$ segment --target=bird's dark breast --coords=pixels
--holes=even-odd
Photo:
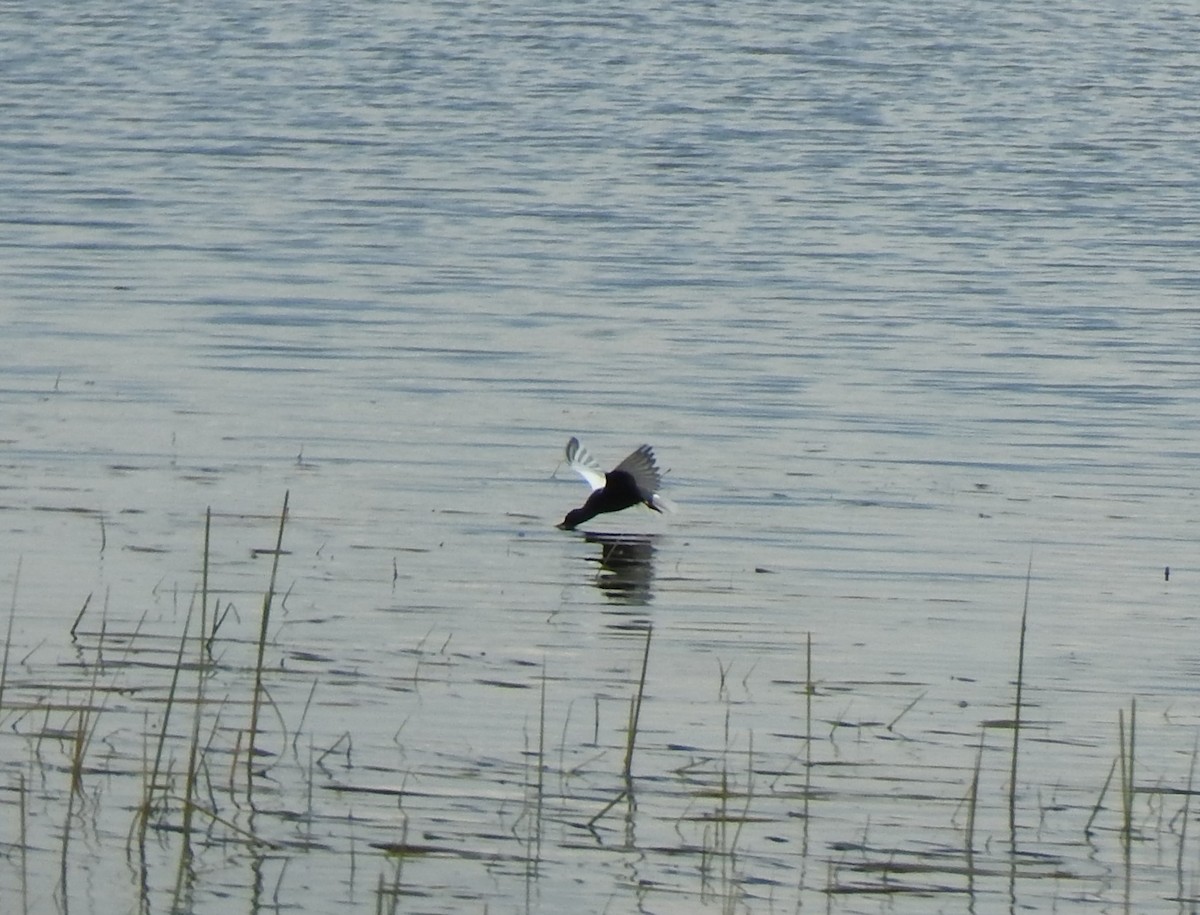
[[[601,489],[594,492],[588,500],[587,505],[595,504],[595,513],[602,513],[618,511],[636,505],[644,500],[632,475],[624,471],[614,471],[606,474],[606,485]]]

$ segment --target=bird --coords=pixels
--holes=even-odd
[[[662,478],[651,446],[645,443],[631,453],[612,470],[606,473],[575,437],[571,437],[565,448],[566,462],[591,486],[592,492],[582,507],[569,511],[557,528],[570,531],[599,514],[619,511],[640,504],[658,512],[671,507],[669,502],[658,494]]]

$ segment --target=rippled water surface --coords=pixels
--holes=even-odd
[[[607,5],[423,4],[85,3],[6,5],[0,37],[0,327],[0,582],[12,611],[0,705],[0,907],[6,912],[190,911],[669,912],[1191,911],[1200,895],[1193,771],[1200,713],[1196,641],[1200,364],[1198,20],[1185,6],[1145,3]],[[654,444],[678,513],[627,511],[566,534],[553,526],[587,491],[559,461],[571,434],[611,465],[644,441]],[[1014,728],[1022,609],[1028,602],[1019,729]]]

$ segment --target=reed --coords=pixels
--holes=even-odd
[[[64,900],[68,898],[68,869],[71,832],[75,817],[75,807],[77,800],[83,796],[83,764],[94,735],[103,707],[96,704],[98,681],[102,669],[99,660],[101,649],[97,646],[97,661],[93,666],[87,698],[76,711],[76,726],[72,743],[72,755],[70,769],[70,786],[67,799],[67,807],[62,836],[60,867],[60,886]],[[102,621],[99,642],[103,643],[106,626]]]
[[[632,762],[638,729],[648,667],[648,661],[653,630],[653,625],[648,623],[646,627],[646,639],[644,647],[641,670],[637,691],[631,700],[626,735],[626,749],[623,763],[622,774],[626,787],[621,791],[586,823],[589,830],[622,800],[632,796]]]
[[[749,817],[749,812],[755,796],[754,791],[754,761],[755,757],[754,746],[754,733],[750,731],[747,738],[747,779],[744,805],[736,825],[732,839],[728,847],[728,853],[731,859],[735,856],[736,850],[739,844],[743,828]]]
[[[1136,753],[1137,709],[1136,697],[1131,698],[1130,715],[1129,745],[1128,760],[1128,779],[1126,793],[1127,801],[1125,818],[1126,824],[1127,843],[1132,837],[1132,815],[1133,799],[1136,789],[1135,771]]]
[[[203,746],[200,757],[200,762],[197,768],[197,774],[203,772],[205,776],[205,783],[211,808],[215,810],[219,808],[216,795],[216,790],[208,765],[208,761],[213,754],[213,745],[221,731],[222,724],[221,715],[225,701],[221,701],[214,715],[208,736]],[[229,795],[231,801],[235,797],[234,792],[230,790]],[[212,675],[211,668],[208,675],[211,681]]]
[[[1127,733],[1124,709],[1118,709],[1118,750],[1084,828],[1084,835],[1091,837],[1095,821],[1104,807],[1104,800],[1115,776],[1118,776],[1118,787],[1120,792],[1121,814],[1120,835],[1127,854],[1132,837],[1132,816],[1133,796],[1135,792],[1134,767],[1136,744],[1136,697],[1131,702],[1129,722]],[[1186,816],[1185,825],[1181,834],[1181,844],[1186,831]],[[1193,772],[1189,769],[1189,792]],[[1194,749],[1192,764],[1193,768],[1195,763]],[[1185,812],[1187,808],[1187,801],[1185,797]]]
[[[546,716],[546,661],[544,656],[541,675],[539,707],[539,728],[537,762],[538,767],[537,776],[537,797],[538,820],[540,824],[544,792],[545,766],[545,738]]]
[[[1194,740],[1182,810],[1180,817],[1180,831],[1176,866],[1177,880],[1177,894],[1180,899],[1184,899],[1184,851],[1186,843],[1187,825],[1190,814],[1190,799],[1192,795],[1197,756],[1200,751],[1200,735]]]
[[[724,742],[719,787],[717,791],[717,806],[711,818],[713,845],[713,854],[720,863],[722,884],[728,887],[729,877],[730,856],[726,853],[729,847],[729,823],[731,815],[729,811],[729,802],[731,795],[729,769],[730,725],[731,713],[727,698],[724,719]]]
[[[205,641],[202,637],[197,639],[197,680],[187,766],[184,775],[184,796],[181,855],[191,858],[191,831],[196,789],[196,780],[198,761],[200,757],[200,729],[205,703],[205,687],[207,675],[207,652]],[[205,593],[202,597],[201,624],[200,632],[203,633]],[[208,546],[208,520],[206,516],[205,543],[205,553],[207,558]]]
[[[22,771],[18,776],[19,831],[20,879],[22,906],[22,912],[27,914],[29,910],[28,903],[28,801],[26,787],[25,776]]]
[[[806,634],[805,689],[805,760],[802,807],[801,852],[802,863],[800,881],[801,887],[806,880],[810,827],[811,823],[810,808],[812,792],[812,774],[813,770],[812,753],[812,716],[815,687],[813,676],[812,649],[812,634],[809,630]]]
[[[521,817],[528,817],[525,839],[525,886],[527,895],[531,890],[532,883],[538,872],[541,856],[545,769],[546,671],[546,660],[544,656],[540,678],[539,721],[536,752],[532,756],[536,771],[531,779],[527,771],[524,781],[527,796],[530,789],[534,792],[531,813],[528,805],[522,812]],[[525,759],[530,756],[527,748]],[[528,736],[525,743],[528,749]]]
[[[812,651],[812,636],[811,631],[806,634],[805,698],[805,718],[806,766],[811,770],[812,726],[812,702],[815,691],[815,684],[813,678]]]
[[[80,624],[93,596],[94,592],[89,592],[76,616],[72,625],[69,630],[72,641],[76,640],[78,627]]]
[[[648,623],[646,629],[646,637],[637,692],[630,709],[629,722],[627,729],[626,751],[623,766],[623,776],[627,784],[631,779],[631,771],[633,755],[637,736],[644,693],[653,628],[652,624]]]
[[[1012,846],[1015,850],[1016,826],[1016,804],[1018,769],[1019,749],[1022,720],[1025,651],[1032,564],[1032,557],[1028,563],[1020,630],[1015,699],[1014,703],[1013,734],[1010,768],[1009,789],[1009,829]]]
[[[229,615],[234,609],[232,602],[227,602],[223,612],[218,612],[220,609],[220,604],[218,600],[214,604],[213,620],[211,632],[206,639],[206,649],[211,655],[216,639],[219,630]]]
[[[911,700],[886,726],[886,730],[893,732],[897,723],[929,693],[927,689],[920,694]]]
[[[1110,766],[1109,771],[1098,795],[1097,800],[1087,821],[1084,828],[1084,835],[1090,837],[1092,834],[1092,828],[1096,819],[1103,808],[1103,802],[1117,769],[1118,759],[1114,758]]]
[[[175,704],[192,615],[192,609],[190,606],[184,622],[183,632],[180,637],[159,731],[157,745],[152,763],[147,773],[142,801],[135,818],[138,836],[137,843],[142,857],[144,857],[146,835],[150,817],[154,809],[155,794],[159,786],[170,720]],[[167,794],[167,786],[163,785],[163,792]]]
[[[276,544],[273,551],[271,572],[268,587],[264,595],[260,626],[248,738],[248,744],[246,762],[247,786],[247,800],[253,807],[253,787],[259,717],[263,694],[263,668],[272,602],[275,594],[279,560],[282,553],[282,541],[288,513],[290,491],[285,491],[283,506],[281,510]]]
[[[208,629],[207,622],[209,582],[211,518],[212,513],[211,506],[206,508],[203,541],[201,577],[201,615],[199,631],[201,643],[205,643],[205,635]],[[206,645],[206,650],[211,651],[211,639]],[[215,638],[215,624],[213,634]],[[214,606],[214,618],[216,609]]]
[[[12,643],[12,635],[16,612],[18,587],[21,569],[21,560],[18,558],[13,585],[9,617],[4,644],[2,659],[0,663],[0,713],[4,707],[4,697],[7,680],[10,648]]]
[[[1123,708],[1118,710],[1119,764],[1122,813],[1122,822],[1121,833],[1124,844],[1128,847],[1132,838],[1132,813],[1135,775],[1134,771],[1136,736],[1136,697],[1131,703],[1128,732],[1128,740],[1126,740],[1126,728]]]
[[[1075,899],[1094,890],[1107,902],[1120,897],[1117,843],[1094,844],[1076,833],[1062,843],[1063,824],[1088,811],[1073,804],[1042,803],[1037,793],[1047,788],[1036,778],[1047,770],[1020,758],[1022,733],[1026,751],[1048,756],[1065,771],[1098,755],[1091,743],[1083,750],[1069,722],[1067,739],[1030,742],[1031,732],[1024,731],[1025,652],[1028,634],[1028,612],[1031,596],[1031,567],[1027,573],[1018,649],[1015,697],[1007,680],[991,693],[988,704],[1000,700],[1002,720],[983,722],[974,753],[955,728],[963,716],[938,697],[939,687],[907,695],[892,690],[885,695],[861,688],[852,675],[842,681],[822,680],[824,700],[845,694],[854,703],[875,702],[870,712],[843,716],[834,727],[859,727],[859,736],[853,747],[838,746],[839,740],[815,745],[815,719],[816,703],[814,636],[809,632],[804,639],[802,678],[796,678],[794,651],[784,679],[770,681],[781,725],[747,728],[747,751],[740,751],[742,737],[731,728],[733,715],[743,715],[731,694],[734,682],[748,683],[734,663],[718,663],[718,704],[705,708],[673,685],[670,700],[687,707],[689,724],[693,713],[705,721],[685,740],[676,740],[677,733],[640,735],[653,629],[643,626],[643,652],[639,669],[635,641],[625,638],[623,674],[617,674],[618,698],[611,706],[602,739],[599,704],[612,688],[612,668],[603,668],[604,684],[594,689],[573,681],[576,670],[565,680],[556,679],[556,698],[574,688],[589,689],[588,698],[576,698],[585,720],[587,704],[595,703],[594,725],[589,735],[584,719],[580,741],[569,744],[572,705],[567,704],[565,722],[549,721],[549,677],[546,656],[541,664],[536,725],[529,713],[530,692],[500,694],[519,697],[502,711],[518,713],[526,722],[523,761],[486,752],[481,760],[445,755],[433,759],[427,773],[413,774],[435,784],[419,800],[401,805],[404,831],[411,815],[415,837],[428,829],[427,845],[401,843],[386,853],[396,861],[382,863],[375,901],[377,911],[396,911],[402,894],[407,902],[446,889],[444,882],[432,888],[424,882],[427,870],[452,873],[457,865],[446,860],[459,856],[461,872],[477,867],[520,904],[514,878],[521,863],[525,864],[525,910],[537,909],[545,887],[559,893],[562,865],[598,868],[602,878],[609,877],[603,855],[634,853],[646,862],[635,861],[634,878],[644,881],[645,890],[628,886],[629,892],[694,894],[688,883],[697,865],[700,870],[700,907],[742,912],[750,903],[783,907],[785,892],[799,896],[795,909],[807,908],[821,890],[807,872],[831,867],[824,898],[814,906],[832,911],[849,899],[905,901],[966,892],[972,905],[987,906],[1005,891],[988,820],[995,814],[1002,824],[1005,801],[1014,842],[1007,861],[1013,875],[1005,902],[1017,897],[1013,885],[1034,905],[1054,891],[1032,885],[1072,881],[1067,892]],[[339,863],[349,868],[350,904],[361,906],[373,893],[370,879],[355,892],[356,868],[361,876],[362,852],[378,831],[402,828],[376,798],[390,795],[393,767],[380,759],[378,743],[387,739],[371,724],[362,746],[352,746],[360,732],[340,731],[358,719],[348,718],[330,735],[309,739],[309,727],[330,727],[324,703],[315,703],[315,689],[345,689],[336,676],[302,679],[298,664],[289,676],[288,703],[265,670],[266,613],[275,610],[275,651],[284,592],[276,592],[276,573],[290,501],[285,497],[281,514],[266,521],[280,526],[262,620],[241,652],[242,663],[227,666],[219,661],[227,647],[223,641],[214,645],[214,612],[220,613],[224,599],[217,602],[221,565],[212,566],[211,546],[223,536],[211,526],[212,511],[205,512],[203,562],[195,599],[170,622],[165,645],[151,634],[149,647],[139,643],[131,665],[117,664],[115,657],[128,632],[111,620],[96,627],[81,623],[70,663],[61,663],[47,678],[45,666],[22,671],[21,647],[11,654],[18,594],[15,581],[5,642],[0,649],[0,717],[6,725],[6,741],[25,739],[31,748],[30,768],[18,770],[10,765],[11,783],[1,789],[18,821],[2,856],[16,872],[8,875],[12,911],[38,910],[42,860],[53,884],[56,868],[61,870],[61,889],[55,896],[60,908],[78,907],[80,887],[66,884],[83,884],[83,864],[106,863],[94,849],[103,844],[114,795],[123,790],[116,809],[120,829],[138,827],[142,844],[151,846],[132,873],[143,911],[171,908],[171,880],[176,884],[174,903],[179,912],[204,904],[227,890],[225,883],[207,883],[229,860],[239,865],[253,858],[253,904],[296,905],[285,898],[296,888],[286,882],[286,871],[313,864],[331,873],[328,855],[343,855]],[[1126,874],[1138,873],[1139,881],[1126,881],[1126,910],[1145,905],[1145,882],[1162,877],[1166,895],[1174,887],[1185,908],[1195,896],[1186,886],[1196,878],[1183,870],[1196,862],[1196,841],[1188,846],[1190,803],[1200,751],[1200,737],[1195,738],[1183,799],[1174,801],[1181,824],[1164,824],[1177,790],[1153,785],[1156,761],[1146,750],[1161,736],[1156,717],[1146,718],[1144,701],[1140,736],[1135,699],[1115,716],[1119,750],[1100,749],[1113,763],[1086,829],[1088,835],[1105,804],[1109,838],[1119,829],[1125,852]],[[936,773],[916,773],[917,790],[910,794],[893,774],[904,776],[946,747],[950,750],[937,761],[968,776],[965,796],[952,816],[952,828],[966,831],[949,837],[950,847],[912,855],[905,821],[911,817],[913,830],[938,829],[936,808],[945,786]],[[589,822],[590,827],[622,801],[627,804],[626,834],[598,837],[595,853],[588,842],[571,841],[555,846],[560,811],[578,804],[591,808],[582,820],[619,791],[619,795]],[[1000,779],[1008,778],[1008,793],[998,784],[993,792],[1000,806],[989,810],[988,794],[982,793],[982,762],[985,752],[996,752],[989,729],[1013,727],[1012,750],[1006,740],[999,741]],[[510,835],[496,829],[474,829],[475,818],[465,826],[454,819],[465,810],[465,819],[490,815],[495,800],[498,822],[510,822],[511,789],[523,775],[524,805]],[[268,801],[255,741],[275,747],[280,732],[292,752],[276,752],[270,774],[280,790]],[[320,803],[327,789],[366,798],[366,816],[356,820],[353,810],[334,810],[341,802]],[[596,762],[606,759],[609,779],[620,770],[625,785],[614,784],[595,802],[590,781]],[[895,795],[888,802],[897,819],[877,828],[876,840],[869,842],[869,827],[879,822],[870,800],[883,792]],[[1020,836],[1024,848],[1016,854],[1016,790],[1019,783],[1026,811]],[[346,774],[330,772],[325,786],[315,779],[326,762],[336,769],[334,754],[344,754]],[[433,693],[442,674],[435,663],[421,668],[427,692]],[[931,722],[932,738],[925,740],[914,723],[946,713],[953,723]],[[445,792],[450,814],[442,817],[442,782],[461,778],[464,792]],[[690,783],[694,771],[705,773],[692,801],[673,787]],[[246,728],[247,710],[241,707],[253,687],[259,707],[252,727]],[[256,809],[245,810],[242,777],[255,781]],[[1049,842],[1061,843],[1060,860],[1048,865],[1040,857]],[[867,827],[856,835],[857,810],[849,805],[862,795]],[[274,854],[260,854],[258,848],[276,848],[257,834],[286,836]],[[288,722],[277,734],[269,712],[282,706]],[[913,735],[902,743],[891,738],[907,716]],[[1074,773],[1049,791],[1076,791],[1079,772]],[[589,784],[572,798],[570,780],[578,771]],[[432,659],[436,653],[428,634],[416,659]],[[51,692],[26,705],[21,702],[31,687]],[[547,724],[562,730],[558,748],[548,744]],[[394,686],[393,674],[385,671],[382,679],[369,683],[375,689]],[[682,797],[688,802],[685,814],[675,819],[670,807]],[[483,910],[496,905],[485,889],[475,900]],[[119,734],[111,740],[107,734],[114,718],[124,713]],[[127,669],[138,675],[129,682],[106,682]],[[278,876],[263,878],[260,861],[272,862]],[[489,673],[499,664],[494,655],[478,662]],[[631,768],[638,753],[639,779],[635,797]],[[675,781],[657,777],[661,764],[672,768]],[[55,837],[47,844],[39,833],[48,821]],[[794,686],[804,689],[803,708],[795,708]],[[1179,739],[1178,716],[1162,716]],[[1034,819],[1039,811],[1048,837],[1035,832]],[[79,601],[73,596],[62,622],[73,617]],[[717,711],[724,705],[724,753]],[[680,841],[660,840],[673,824]],[[107,611],[103,590],[93,619]],[[578,878],[583,892],[593,890],[590,876]],[[401,881],[408,858],[415,859],[404,886]],[[124,811],[142,801],[131,823]],[[548,752],[557,752],[556,769],[549,769]],[[302,732],[308,745],[306,761],[299,747]],[[64,765],[50,759],[58,745]],[[473,661],[464,653],[460,666],[465,671]],[[406,710],[418,722],[423,708]],[[1150,768],[1137,762],[1139,752],[1150,761]],[[227,692],[224,682],[228,675],[236,685]],[[99,644],[87,644],[99,627]],[[189,679],[194,662],[197,679],[194,687]],[[186,704],[195,702],[188,725]],[[622,882],[612,894],[624,893],[628,887]],[[28,565],[21,586],[28,592]],[[839,822],[836,817],[849,809],[851,816]],[[926,845],[922,832],[912,844]],[[524,844],[516,853],[506,851],[519,842]],[[62,701],[62,690],[69,691],[71,702]],[[923,702],[921,716],[909,714]],[[127,777],[130,759],[136,780]],[[805,740],[803,755],[794,740]],[[59,624],[57,638],[68,642]],[[1119,820],[1115,791],[1121,794]],[[98,761],[109,745],[112,755]],[[181,635],[176,631],[186,608]],[[898,759],[889,750],[903,747]],[[329,669],[341,670],[340,658]],[[223,781],[229,772],[228,795]],[[1148,877],[1149,867],[1161,872]]]
[[[1129,824],[1131,820],[1129,798],[1129,763],[1127,759],[1126,729],[1123,709],[1118,709],[1118,750],[1119,782],[1122,817],[1121,837],[1127,845],[1129,836]]]
[[[753,731],[748,734],[746,784],[739,810],[736,777],[730,768],[732,701],[728,695],[723,695],[726,703],[724,722],[724,743],[715,787],[701,787],[699,794],[706,798],[713,798],[715,803],[712,811],[698,817],[704,825],[699,848],[700,858],[698,867],[702,890],[702,902],[710,892],[721,900],[723,912],[736,912],[739,899],[736,864],[741,833],[750,816],[749,812],[754,800],[754,763],[755,755]],[[719,692],[724,693],[723,687],[719,686]],[[682,834],[677,823],[676,831]]]
[[[300,719],[297,725],[295,735],[292,741],[293,754],[298,754],[297,744],[309,712],[319,681],[318,679],[314,678],[306,701],[302,709]],[[311,742],[310,740],[310,758],[311,756]]]
[[[180,854],[176,872],[173,907],[175,911],[184,906],[193,880],[192,834],[195,814],[203,814],[211,822],[220,824],[252,845],[274,848],[273,844],[240,827],[220,814],[210,780],[209,785],[209,807],[197,803],[198,783],[201,766],[215,736],[217,725],[215,721],[206,743],[202,746],[200,736],[207,701],[206,690],[214,641],[223,616],[217,617],[215,605],[212,633],[208,633],[209,574],[211,551],[211,506],[205,512],[199,604],[201,608],[199,635],[196,641],[196,687],[187,762],[183,777],[183,795],[172,795],[167,785],[163,785],[163,801],[179,803],[182,811]],[[262,694],[262,669],[271,602],[274,594],[283,531],[287,513],[288,498],[285,494],[269,584],[264,600],[263,618],[259,637],[247,762],[247,796],[252,805],[254,742]],[[194,600],[188,610],[176,657],[159,744],[143,807],[141,838],[143,842],[164,748],[168,721],[177,692],[195,604]],[[238,752],[241,746],[240,732],[231,767],[229,791],[233,795]],[[282,871],[274,891],[277,896],[283,875]]]
[[[967,799],[968,803],[965,842],[965,847],[968,869],[973,872],[974,840],[981,769],[986,733],[986,729],[981,728],[980,737]]]
[[[316,758],[316,764],[318,767],[322,766],[327,756],[332,754],[345,744],[343,752],[346,758],[346,765],[350,765],[353,747],[353,742],[350,732],[346,731]]]
[[[204,637],[207,627],[208,585],[211,536],[211,507],[207,507],[205,515],[203,542],[200,604],[201,611],[197,657],[197,681],[188,761],[184,776],[181,855],[179,873],[184,873],[184,865],[191,857],[191,833],[195,800],[196,775],[199,755],[199,737],[205,699],[205,687],[209,646]],[[178,668],[186,641],[186,625],[185,634],[177,661]]]
[[[380,874],[377,882],[375,908],[376,915],[395,915],[399,907],[399,903],[402,893],[402,877],[405,854],[394,854],[395,862],[394,873],[390,883],[385,882],[384,875]],[[402,848],[407,846],[407,823],[405,823],[402,831],[401,844]]]
[[[248,845],[273,850],[278,850],[284,846],[266,839],[238,825],[230,819],[219,814],[215,809],[193,802],[194,811],[207,817],[213,822],[222,825]],[[188,801],[183,796],[167,794],[164,799],[178,803],[181,807]]]

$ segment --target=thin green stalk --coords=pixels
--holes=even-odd
[[[812,635],[810,630],[806,635],[805,701],[806,707],[805,740],[805,769],[802,817],[802,839],[801,860],[806,863],[809,837],[811,788],[813,767],[812,758],[812,725],[813,697],[815,693],[815,685],[813,677],[812,650]]]
[[[181,796],[165,795],[166,799],[174,801],[183,805],[193,807],[195,812],[201,814],[222,825],[245,841],[249,845],[273,849],[278,849],[284,847],[265,839],[239,826],[230,820],[221,816],[212,809]]]
[[[77,629],[88,607],[93,596],[94,592],[89,592],[84,601],[69,631],[72,641],[76,640]]]
[[[986,730],[982,728],[971,782],[969,788],[966,833],[966,852],[969,868],[973,871],[974,836],[982,759],[986,734]]]
[[[301,712],[300,720],[297,726],[296,732],[292,742],[293,754],[297,753],[297,743],[299,739],[318,685],[320,679],[314,679],[307,698]],[[310,740],[310,755],[311,753],[311,738]]]
[[[920,701],[928,694],[928,689],[909,702],[885,727],[889,732],[894,730],[895,725],[899,722],[901,718],[905,715]]]
[[[536,793],[533,804],[533,814],[528,816],[526,832],[526,853],[524,861],[525,910],[531,911],[534,884],[540,864],[544,794],[545,760],[546,669],[546,660],[543,656],[540,690],[538,742],[534,764],[536,768],[536,781],[533,787]],[[526,782],[528,787],[529,781],[527,777]]]
[[[1022,714],[1023,682],[1027,620],[1031,579],[1032,559],[1030,559],[1027,571],[1023,608],[1021,620],[1013,727],[1013,738],[1010,773],[1009,817],[1010,837],[1015,850],[1016,827],[1015,818],[1019,749]]]
[[[600,820],[622,800],[628,796],[630,792],[628,788],[622,790],[596,814],[588,821],[586,825],[588,829],[593,829],[596,822]]]
[[[631,778],[631,765],[638,728],[646,678],[653,626],[647,623],[645,644],[640,679],[636,696],[631,706],[629,725],[627,733],[627,745],[623,768],[623,774],[627,783]]]
[[[1118,710],[1119,752],[1121,783],[1122,813],[1122,837],[1127,847],[1132,840],[1132,814],[1134,783],[1135,737],[1136,725],[1136,698],[1131,705],[1128,739],[1127,743],[1123,710]]]
[[[16,611],[18,587],[22,560],[18,557],[14,580],[10,611],[3,653],[3,658],[0,662],[0,710],[3,710],[3,700],[7,678],[7,674],[10,648],[12,643],[12,635]]]
[[[181,855],[191,859],[191,837],[192,815],[196,790],[196,776],[199,756],[200,728],[205,701],[205,685],[207,674],[207,651],[203,636],[204,630],[204,595],[202,595],[202,622],[200,630],[200,636],[197,640],[197,678],[195,702],[193,713],[192,731],[187,768],[185,773],[184,804],[182,829],[183,837]],[[208,538],[208,526],[206,517],[205,553],[207,566]]]
[[[1127,790],[1128,801],[1127,808],[1127,831],[1131,840],[1132,837],[1132,815],[1133,799],[1135,791],[1136,736],[1136,696],[1131,699],[1129,743],[1128,783]]]
[[[1092,827],[1103,806],[1104,799],[1110,786],[1119,760],[1114,759],[1110,766],[1109,772],[1106,778],[1090,816],[1084,828],[1084,832],[1085,836],[1090,836],[1092,831]]]
[[[273,554],[272,566],[268,588],[264,596],[262,609],[250,722],[248,738],[247,765],[247,799],[252,803],[252,793],[258,729],[258,722],[263,690],[263,669],[272,600],[275,592],[279,560],[282,553],[282,540],[287,517],[290,491],[286,491],[281,512],[276,545]]]
[[[155,754],[146,785],[143,802],[139,811],[138,846],[143,849],[155,792],[161,771],[169,725],[182,668],[182,659],[186,648],[194,604],[186,614],[184,629],[181,635],[166,701]]]
[[[1192,795],[1197,754],[1200,749],[1200,735],[1194,740],[1193,751],[1189,766],[1189,770],[1181,819],[1179,845],[1177,861],[1177,894],[1179,899],[1184,899],[1183,878],[1183,871],[1184,849],[1186,842],[1187,825],[1190,813],[1190,799]]]
[[[19,830],[21,873],[21,884],[22,912],[28,913],[28,863],[27,859],[28,843],[27,823],[28,819],[28,803],[24,772],[18,774],[19,808]]]
[[[205,512],[200,603],[201,613],[198,643],[198,656],[196,698],[193,712],[192,733],[185,779],[181,856],[190,859],[191,855],[191,832],[194,804],[197,762],[199,750],[199,734],[204,702],[204,688],[207,669],[207,648],[206,644],[208,587],[211,533],[211,506]],[[179,869],[183,870],[183,858]]]
[[[623,765],[623,776],[627,786],[586,823],[589,830],[623,799],[632,797],[632,783],[631,768],[648,666],[648,662],[653,626],[647,625],[641,673],[637,693],[631,700],[627,736],[626,752]]]
[[[744,806],[735,828],[733,838],[729,846],[729,853],[732,857],[738,845],[743,827],[749,818],[749,812],[754,795],[754,760],[753,731],[748,732],[747,771],[747,777],[746,798]]]
[[[97,660],[93,667],[92,677],[87,698],[77,712],[78,716],[71,762],[71,785],[68,793],[67,810],[63,830],[62,851],[60,863],[60,881],[63,899],[68,898],[67,880],[71,829],[76,799],[83,795],[83,763],[98,722],[99,715],[104,708],[95,706],[101,665],[99,660],[106,631],[106,624],[102,621],[97,652]]]
[[[538,749],[537,798],[539,817],[539,822],[544,789],[545,762],[545,734],[546,712],[546,661],[543,657],[543,664],[541,682],[539,714],[539,728]]]
[[[203,547],[201,585],[201,617],[199,630],[201,643],[203,644],[207,633],[207,615],[210,545],[211,517],[211,506],[206,508]]]
[[[805,683],[806,713],[806,730],[805,734],[806,746],[806,766],[811,769],[812,727],[812,700],[815,690],[812,674],[812,634],[808,631],[806,641],[806,660]]]

